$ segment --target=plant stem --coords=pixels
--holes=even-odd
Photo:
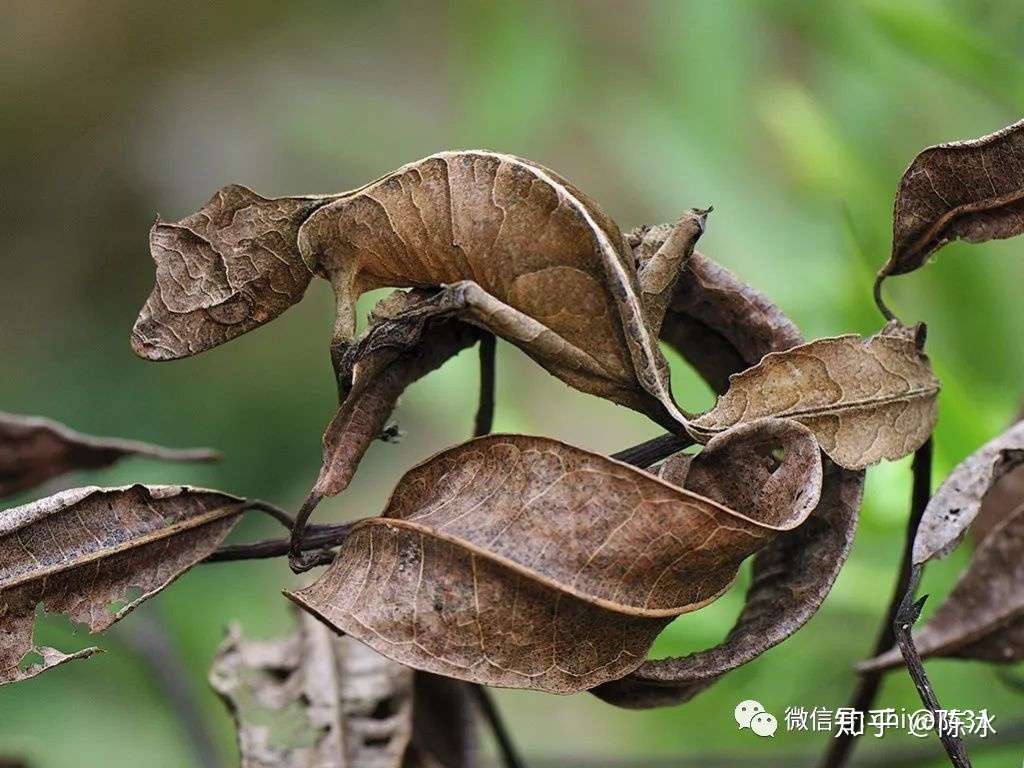
[[[492,431],[495,408],[496,368],[496,340],[493,333],[485,333],[481,338],[479,347],[480,369],[480,384],[479,403],[474,425],[474,437],[482,436],[488,434]]]
[[[263,512],[279,522],[283,526],[290,531],[294,528],[295,521],[289,513],[274,505],[262,500],[254,499],[247,502],[245,508],[247,510],[251,509]]]
[[[682,437],[671,433],[667,433],[658,437],[630,447],[611,455],[611,458],[642,468],[646,468],[657,462],[694,444],[693,440],[687,436]]]
[[[478,684],[473,684],[469,687],[496,740],[505,768],[526,768],[526,764],[520,757],[490,692],[485,686]]]
[[[971,768],[971,763],[962,739],[957,735],[941,728],[939,713],[941,706],[927,676],[920,656],[914,644],[912,636],[912,627],[919,617],[928,595],[914,602],[913,597],[923,569],[922,565],[915,565],[912,569],[911,581],[894,623],[895,636],[909,673],[918,691],[921,700],[934,717],[934,727],[954,768]]]
[[[205,559],[203,563],[221,562],[278,557],[291,554],[292,541],[288,537],[261,541],[247,544],[227,545],[221,547]],[[316,554],[307,560],[317,565],[329,564],[333,558],[333,554],[327,550],[340,544],[344,541],[353,526],[350,524],[309,526],[302,541],[300,551],[305,552],[316,550]]]
[[[480,388],[479,407],[476,415],[473,437],[480,437],[490,433],[492,429],[495,407],[495,377],[496,361],[495,336],[491,333],[486,333],[480,340]],[[488,689],[479,683],[468,683],[467,688],[483,714],[491,730],[500,751],[505,768],[525,768],[525,764],[521,759]]]
[[[899,572],[885,616],[879,629],[871,658],[877,656],[893,647],[895,640],[894,623],[905,595],[910,585],[912,570],[912,556],[915,537],[930,496],[933,443],[930,437],[915,453],[912,466],[913,479],[910,508]],[[871,709],[880,688],[883,672],[873,671],[862,675],[848,706],[864,714]],[[841,768],[852,754],[857,739],[848,730],[832,741],[820,764],[821,768]]]

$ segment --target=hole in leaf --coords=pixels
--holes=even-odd
[[[18,666],[19,671],[25,671],[34,666],[44,663],[45,659],[38,651],[33,650],[30,651],[19,661]]]
[[[371,717],[378,720],[383,720],[391,717],[398,712],[395,700],[390,697],[378,701],[371,714]]]
[[[107,604],[106,608],[108,612],[115,615],[129,605],[140,599],[144,595],[144,590],[138,587],[130,587],[125,592],[123,598],[111,601]]]
[[[294,670],[286,667],[266,667],[265,671],[276,683],[281,684],[285,683],[293,674]]]

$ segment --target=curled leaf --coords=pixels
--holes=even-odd
[[[685,264],[661,328],[661,338],[685,357],[717,393],[727,390],[729,376],[757,363],[766,353],[785,350],[803,343],[799,330],[767,297],[742,282],[729,271],[696,250]],[[642,226],[629,234],[628,239],[641,264],[660,249],[672,230],[669,225]]]
[[[691,433],[703,439],[748,420],[770,417],[795,419],[812,429],[824,452],[839,465],[849,469],[861,469],[884,459],[895,460],[916,450],[930,435],[936,421],[936,403],[939,385],[928,360],[906,330],[892,327],[867,339],[851,335],[817,340],[785,351],[767,354],[756,366],[731,377],[729,390],[719,398],[715,408],[692,422]]]
[[[242,512],[245,501],[217,492],[180,486],[134,486],[111,489],[89,487],[70,490],[0,513],[0,622],[5,630],[0,635],[0,685],[30,678],[58,664],[96,652],[96,648],[69,655],[33,644],[33,621],[38,605],[50,613],[60,613],[96,632],[103,631],[212,552],[228,534]],[[43,657],[40,663],[21,668],[22,661],[33,652]],[[128,601],[131,589],[141,590],[141,596]]]
[[[915,158],[901,179],[894,206],[892,254],[879,273],[879,282],[887,276],[908,273],[921,267],[930,255],[952,240],[961,239],[974,243],[1012,237],[1024,233],[1024,120],[988,135],[975,139],[942,144],[925,149]]]
[[[986,494],[999,478],[1016,467],[1024,464],[1024,421],[987,443],[960,463],[950,474],[935,493],[927,505],[915,538],[913,556],[914,564],[922,564],[934,558],[946,556],[953,549],[977,515]]]
[[[211,685],[223,699],[235,718],[242,768],[400,768],[412,735],[413,699],[413,671],[387,659],[351,637],[337,636],[309,614],[300,613],[298,629],[282,639],[262,641],[243,638],[239,626],[232,626],[214,661],[210,674]]]
[[[717,646],[682,659],[652,660],[624,678],[599,686],[593,692],[609,703],[632,708],[667,706],[687,701],[714,683],[720,676],[749,662],[794,634],[817,612],[831,588],[853,544],[865,473],[845,470],[825,460],[821,498],[815,511],[800,527],[771,541],[754,556],[752,581],[741,613],[726,639]],[[687,267],[692,272],[677,285],[677,295],[661,333],[716,389],[715,381],[726,382],[729,375],[757,362],[766,354],[802,343],[796,327],[772,303],[711,260],[695,253]],[[662,476],[677,484],[685,481],[693,456],[678,454],[668,459],[661,468]],[[727,351],[707,356],[701,348],[704,340],[714,340],[714,349]],[[687,333],[673,332],[682,323]]]
[[[640,664],[656,635],[673,617],[709,603],[729,587],[741,561],[783,531],[799,526],[817,502],[821,468],[818,454],[794,453],[792,469],[801,489],[790,507],[774,506],[772,495],[740,497],[755,506],[737,511],[614,460],[545,438],[521,436],[489,436],[449,449],[411,471],[399,482],[384,515],[358,523],[339,551],[334,563],[317,583],[286,595],[339,630],[361,639],[386,656],[418,669],[487,684],[570,694],[624,675]]]
[[[723,675],[746,664],[790,637],[816,613],[827,596],[851,550],[863,491],[863,473],[845,470],[825,461],[821,498],[816,509],[799,528],[778,537],[756,555],[753,562],[752,577],[743,609],[726,638],[717,646],[682,657],[646,661],[629,675],[597,687],[592,692],[604,701],[622,707],[640,709],[677,705],[688,701],[709,687]]]
[[[615,224],[596,204],[552,171],[514,156],[480,150],[441,153],[407,165],[359,189],[331,197],[264,199],[238,186],[225,187],[199,212],[175,224],[157,223],[150,242],[157,265],[157,285],[136,326],[132,342],[137,352],[151,359],[169,359],[199,352],[267,322],[300,298],[313,272],[331,281],[338,303],[332,354],[337,364],[355,339],[356,300],[363,292],[382,287],[444,288],[459,317],[514,342],[556,376],[577,389],[635,408],[676,432],[687,420],[672,401],[665,362],[657,344],[657,327],[680,270],[704,228],[706,211],[688,211],[638,275],[633,255]]]
[[[263,198],[241,185],[228,185],[217,191],[199,211],[177,222],[157,221],[150,233],[150,249],[156,265],[156,284],[133,329],[131,341],[134,352],[150,360],[170,360],[197,354],[237,337],[269,321],[301,299],[313,275],[301,259],[296,242],[299,226],[316,208],[329,202],[329,198]]]
[[[1000,663],[1010,663],[1024,660],[1024,505],[995,527],[977,548],[968,567],[946,600],[914,636],[915,646],[922,657],[954,657]],[[893,668],[904,663],[899,649],[894,649],[861,665],[861,671]]]
[[[139,456],[171,461],[209,461],[218,459],[218,454],[208,449],[175,450],[137,441],[87,436],[49,419],[0,412],[0,497],[11,495],[39,485],[53,478],[72,471],[106,467],[127,456]]]

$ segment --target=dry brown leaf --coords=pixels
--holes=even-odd
[[[879,282],[887,276],[908,273],[921,267],[930,255],[952,240],[961,239],[974,243],[1012,237],[1024,233],[1024,120],[994,133],[977,139],[942,144],[928,148],[919,153],[901,179],[894,206],[892,255],[879,273]]]
[[[654,638],[671,618],[709,603],[730,586],[740,562],[781,532],[799,525],[817,503],[821,471],[818,451],[792,451],[786,468],[793,476],[774,493],[741,497],[755,506],[738,512],[622,463],[550,439],[524,436],[489,436],[447,450],[409,472],[399,483],[383,516],[358,523],[340,549],[333,565],[318,582],[288,596],[338,629],[359,638],[388,657],[422,670],[487,684],[569,694],[624,675],[641,663]],[[774,504],[797,486],[790,508]]]
[[[922,657],[953,657],[1001,663],[1011,663],[1024,660],[1024,505],[995,528],[976,550],[968,567],[946,600],[914,636],[915,646]],[[904,661],[897,647],[859,666],[861,670],[886,669],[901,665]]]
[[[727,389],[729,376],[757,363],[766,353],[785,350],[803,343],[799,330],[770,300],[735,277],[731,272],[696,250],[685,264],[660,331],[661,338],[682,354],[719,394]],[[638,227],[626,236],[642,268],[661,248],[674,229],[670,224]]]
[[[612,704],[633,708],[668,706],[689,700],[715,682],[720,676],[749,662],[794,634],[817,612],[831,588],[853,544],[865,473],[841,469],[826,459],[820,503],[814,513],[798,529],[775,538],[753,557],[753,578],[741,614],[725,640],[717,646],[682,659],[652,660],[622,679],[600,686],[592,692]],[[711,260],[695,253],[677,289],[677,296],[662,328],[662,334],[713,386],[772,352],[802,343],[797,329],[772,303]],[[669,458],[661,468],[662,475],[678,484],[684,481],[693,457],[681,453]],[[704,355],[703,340],[713,340],[712,349],[726,350],[726,354]],[[674,333],[681,323],[693,332]]]
[[[243,638],[239,626],[232,626],[214,661],[210,674],[211,685],[223,699],[235,718],[242,768],[400,768],[412,735],[413,701],[413,671],[382,656],[353,638],[337,635],[310,615],[299,611],[299,626],[293,633],[281,639],[260,641]]]
[[[785,351],[767,354],[756,366],[731,377],[729,390],[719,398],[715,408],[692,422],[690,432],[702,440],[745,421],[767,417],[792,418],[811,428],[826,455],[847,469],[861,469],[884,459],[894,460],[913,452],[928,438],[935,424],[938,384],[928,360],[909,333],[890,325],[885,331],[866,339],[852,335],[817,340]]]
[[[177,450],[141,442],[114,438],[95,437],[82,434],[49,419],[0,412],[0,497],[11,495],[37,486],[53,478],[72,471],[106,467],[127,456],[138,456],[170,461],[212,461],[219,458],[217,452],[207,449],[193,449]]]
[[[89,487],[70,490],[0,513],[0,621],[5,629],[0,638],[0,685],[26,679],[61,663],[97,652],[94,648],[69,655],[33,644],[33,622],[38,605],[50,613],[60,613],[96,632],[104,630],[215,550],[237,521],[246,502],[217,492],[180,486],[134,486],[111,489]],[[41,662],[25,667],[26,657],[33,653],[42,657]],[[129,601],[129,590],[138,589],[142,595]]]
[[[274,317],[299,298],[313,272],[331,281],[338,299],[332,356],[337,365],[354,341],[356,301],[363,292],[380,287],[444,288],[447,302],[459,316],[518,345],[551,372],[573,387],[637,409],[675,432],[686,420],[672,400],[665,362],[657,345],[657,329],[679,271],[703,230],[706,211],[688,211],[638,275],[632,254],[615,224],[592,201],[552,171],[514,156],[479,150],[441,153],[405,166],[357,190],[330,197],[265,200],[240,187],[227,187],[198,213],[174,225],[158,224],[153,233],[153,252],[158,264],[157,287],[141,315],[132,340],[137,353],[154,360],[191,355],[230,339]]]
[[[808,519],[795,530],[781,535],[760,551],[753,560],[752,578],[743,609],[730,632],[719,645],[684,657],[650,660],[625,677],[600,686],[591,692],[608,703],[634,709],[673,706],[688,701],[709,687],[723,675],[753,660],[790,637],[816,613],[827,596],[849,554],[853,542],[863,489],[863,473],[846,470],[826,461],[820,502]]]
[[[329,202],[331,198],[302,197],[267,199],[240,185],[229,185],[217,191],[199,211],[177,222],[157,221],[150,232],[150,249],[156,265],[156,284],[135,325],[130,339],[134,352],[150,360],[170,360],[197,354],[237,337],[269,321],[301,299],[313,275],[300,257],[296,244],[299,226],[316,208]]]
[[[1024,421],[1015,425],[1001,435],[987,443],[960,463],[939,487],[927,505],[915,538],[913,557],[915,564],[922,564],[934,558],[945,556],[954,548],[975,518],[986,494],[998,479],[1016,467],[1024,464]]]
[[[997,480],[983,497],[980,508],[970,528],[971,536],[976,543],[981,542],[989,532],[1016,510],[1024,501],[1024,464],[1012,469]],[[1024,409],[1020,409],[1013,420],[1015,424],[1024,420]]]

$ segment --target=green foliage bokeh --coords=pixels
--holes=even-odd
[[[892,197],[900,174],[918,150],[932,143],[984,134],[1019,118],[1024,91],[1024,28],[1020,4],[995,0],[791,2],[383,2],[160,4],[114,0],[102,6],[17,2],[0,35],[3,202],[0,220],[0,409],[55,417],[79,429],[180,445],[213,444],[228,457],[219,466],[165,466],[135,460],[74,483],[190,482],[297,506],[319,466],[319,436],[335,403],[328,356],[332,309],[327,286],[315,283],[306,300],[267,328],[192,360],[156,365],[132,357],[127,334],[153,279],[146,232],[157,212],[172,220],[195,210],[220,185],[237,180],[267,195],[340,191],[438,149],[484,147],[520,154],[554,168],[597,200],[624,228],[671,219],[687,206],[716,206],[700,248],[776,300],[810,337],[876,330],[881,322],[870,298],[872,275],[888,254]],[[850,666],[868,651],[892,586],[909,496],[908,461],[871,470],[856,550],[823,610],[801,633],[683,707],[642,713],[615,710],[584,694],[566,699],[512,691],[499,695],[527,755],[565,760],[722,754],[760,758],[823,747],[823,736],[781,732],[771,741],[737,730],[731,714],[737,701],[754,697],[781,718],[786,706],[843,706],[854,681]],[[936,442],[939,475],[1010,421],[1022,389],[1021,241],[952,246],[920,273],[887,283],[888,302],[905,319],[929,322],[928,350],[944,385]],[[191,766],[188,743],[144,664],[129,653],[116,631],[97,641],[111,652],[0,691],[0,754],[25,754],[37,766]],[[231,720],[205,684],[206,669],[230,618],[262,637],[285,631],[290,618],[279,589],[295,582],[284,561],[199,567],[146,607],[167,623],[185,658],[227,762],[235,760]],[[404,443],[373,446],[352,489],[318,513],[336,519],[376,513],[404,469],[468,435],[476,398],[476,355],[466,353],[407,393],[398,412]],[[552,435],[595,450],[615,451],[659,431],[636,414],[566,389],[513,348],[500,346],[497,430]],[[938,661],[930,667],[944,705],[994,711],[997,728],[1020,711],[1022,702],[981,665]],[[655,646],[658,655],[679,654],[719,642],[741,606],[746,576],[721,602],[675,622]],[[713,398],[679,360],[673,360],[675,396],[689,410],[708,407]],[[967,559],[964,550],[930,571],[923,589],[941,597]],[[878,706],[919,707],[906,675],[887,678]],[[44,619],[42,637],[66,649],[90,642],[63,622]],[[238,538],[277,535],[271,523],[257,519],[240,526]],[[979,755],[980,768],[1019,760],[1013,748]],[[899,749],[915,740],[891,734],[862,750]]]

